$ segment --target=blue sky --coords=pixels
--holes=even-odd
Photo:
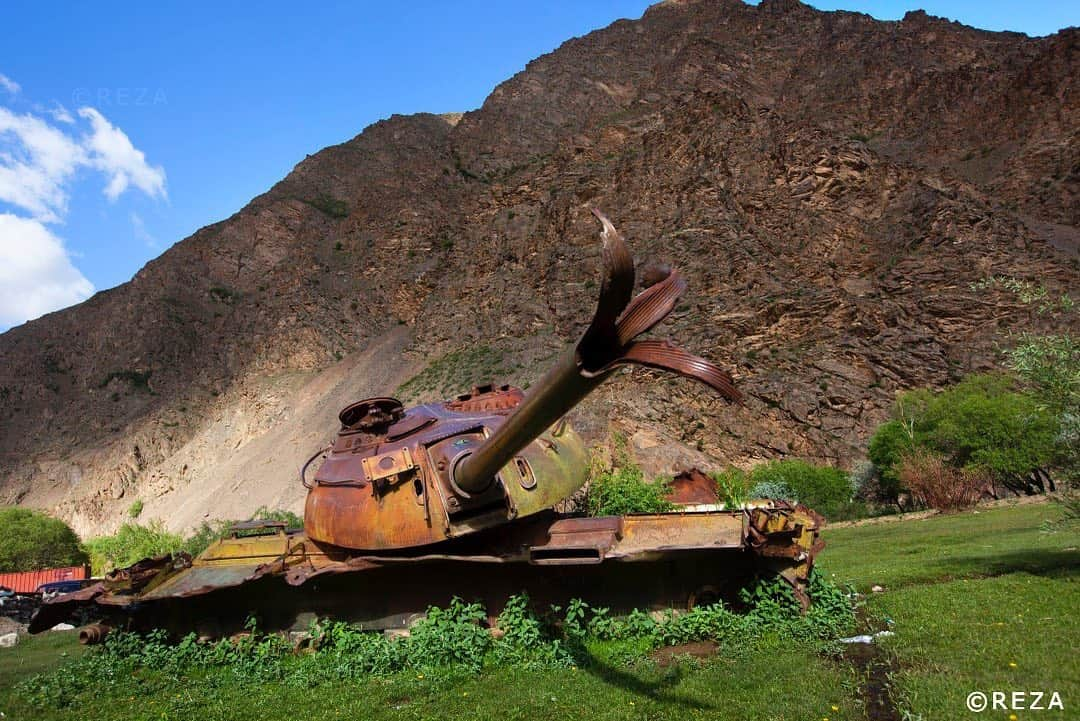
[[[285,175],[305,155],[352,137],[372,122],[395,113],[463,111],[478,107],[494,86],[562,42],[623,17],[638,18],[650,3],[639,0],[552,0],[530,3],[453,2],[351,3],[114,3],[72,4],[62,9],[41,2],[5,6],[0,46],[0,330],[128,280],[147,261],[203,225],[224,219]],[[1044,0],[1009,2],[940,1],[920,3],[928,12],[987,29],[1010,29],[1040,36],[1080,22],[1080,3]],[[822,2],[811,3],[820,9],[855,9],[883,19],[897,19],[918,2]]]

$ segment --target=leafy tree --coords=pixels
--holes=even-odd
[[[886,481],[897,479],[901,457],[916,449],[929,450],[941,456],[951,467],[984,471],[1001,484],[1017,492],[1035,493],[1054,489],[1048,470],[1055,456],[1059,424],[1057,416],[1038,402],[1032,394],[1016,391],[1014,380],[1004,375],[985,374],[969,376],[959,383],[938,393],[923,389],[901,394],[894,409],[894,420],[881,426],[870,441],[870,456]]]
[[[1032,391],[1041,406],[1057,416],[1059,427],[1056,442],[1054,463],[1069,486],[1063,490],[1060,501],[1065,511],[1063,525],[1074,525],[1080,518],[1080,340],[1071,335],[1053,335],[1049,336],[1024,336],[1018,346],[1007,353],[1009,365]]]
[[[1080,340],[1070,335],[1052,335],[1048,336],[1024,336],[1016,348],[1007,352],[1009,365],[1033,390],[1041,402],[1054,412],[1059,413],[1077,412],[1080,407]]]
[[[78,536],[66,523],[41,512],[19,507],[0,507],[0,572],[18,572],[81,565],[88,562],[87,556],[80,547]]]
[[[1057,416],[1059,427],[1056,442],[1056,464],[1074,485],[1080,480],[1080,340],[1070,335],[1039,337],[1025,336],[1020,344],[1007,354],[1010,366],[1029,387],[1042,407]]]

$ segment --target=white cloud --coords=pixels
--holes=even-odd
[[[146,244],[150,249],[158,249],[158,244],[157,239],[148,231],[142,218],[133,210],[130,214],[130,218],[133,228],[133,232],[135,237]]]
[[[79,166],[88,162],[87,154],[80,143],[41,119],[29,114],[17,115],[0,106],[0,201],[4,201],[28,211],[33,217],[45,222],[59,222],[67,207],[67,193],[64,186]]]
[[[0,200],[21,208],[43,223],[58,223],[66,213],[69,182],[78,168],[90,167],[100,171],[108,180],[104,190],[106,196],[114,202],[130,185],[155,198],[166,198],[165,173],[162,167],[148,165],[143,152],[134,147],[127,135],[93,108],[83,107],[77,112],[91,124],[90,134],[76,137],[32,114],[18,115],[0,106]],[[62,105],[52,112],[56,118],[74,120]]]
[[[48,112],[52,115],[54,119],[61,123],[72,124],[76,121],[69,111],[61,104],[57,102]]]
[[[94,293],[94,287],[71,262],[61,240],[54,235],[39,221],[20,217],[10,213],[0,213],[0,329],[82,301]]]
[[[127,135],[114,126],[95,109],[90,107],[82,107],[77,111],[80,116],[89,120],[92,126],[92,133],[85,143],[92,165],[110,177],[105,193],[110,200],[115,200],[131,183],[151,197],[165,198],[165,172],[160,166],[152,167],[146,162],[144,153],[134,147]]]
[[[165,171],[159,166],[151,166],[123,131],[110,123],[98,110],[90,107],[78,108],[78,118],[57,102],[53,108],[34,105],[32,112],[20,114],[0,105],[0,329],[85,300],[95,291],[93,286],[72,263],[73,256],[45,225],[62,223],[67,214],[70,186],[83,168],[96,171],[105,177],[104,195],[112,202],[131,187],[153,198],[167,199]],[[157,242],[146,229],[140,217],[131,215],[135,236],[154,248]],[[13,94],[20,90],[18,84],[0,74],[0,87]],[[4,203],[17,212],[4,211]]]
[[[21,86],[16,82],[4,74],[0,73],[0,88],[2,88],[9,93],[13,95],[19,93],[21,90]]]

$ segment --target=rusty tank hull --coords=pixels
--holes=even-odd
[[[702,383],[733,403],[741,400],[730,375],[708,361],[663,341],[637,339],[665,318],[687,286],[676,270],[666,269],[635,297],[633,260],[619,233],[601,213],[593,211],[602,224],[603,269],[597,306],[588,329],[527,394],[510,386],[482,386],[451,400],[408,408],[390,397],[369,398],[345,406],[334,441],[313,455],[300,471],[300,480],[308,490],[302,531],[271,524],[242,524],[195,559],[183,554],[145,560],[110,574],[103,582],[43,605],[31,625],[32,631],[45,629],[79,606],[96,608],[106,627],[162,627],[218,634],[234,630],[249,616],[257,617],[264,628],[289,628],[324,614],[377,629],[404,624],[413,616],[456,597],[479,601],[495,616],[509,596],[525,591],[539,605],[578,598],[616,611],[637,608],[685,608],[723,596],[748,575],[765,570],[785,578],[805,605],[809,571],[819,547],[820,517],[806,508],[769,501],[734,510],[717,507],[714,497],[698,498],[701,482],[682,486],[684,509],[673,513],[586,518],[553,511],[587,484],[587,447],[565,415],[623,365],[642,365],[679,374]]]
[[[46,603],[31,622],[30,632],[45,630],[91,605],[105,626],[147,630],[161,627],[178,636],[191,631],[215,638],[241,630],[248,618],[255,618],[262,629],[302,630],[317,616],[356,622],[369,629],[404,628],[431,605],[444,606],[454,597],[482,603],[493,618],[509,597],[525,591],[540,608],[578,598],[619,612],[635,609],[685,609],[731,597],[747,580],[761,573],[775,573],[787,580],[805,604],[809,571],[820,545],[821,518],[806,508],[779,503],[764,504],[736,510],[703,510],[595,518],[540,514],[507,527],[410,552],[358,554],[312,542],[304,532],[267,524],[260,529],[245,528],[217,542],[195,560],[182,554],[150,559],[110,575],[100,583]],[[239,535],[256,529],[258,536]]]

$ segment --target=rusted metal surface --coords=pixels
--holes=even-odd
[[[716,484],[714,480],[697,468],[693,468],[675,475],[669,486],[669,490],[666,496],[667,500],[675,504],[684,506],[713,505],[718,503]]]
[[[602,214],[596,213],[602,224],[604,271],[595,317],[582,337],[528,394],[509,386],[481,386],[446,403],[434,403],[407,410],[394,398],[378,397],[353,403],[341,411],[338,435],[309,483],[305,469],[300,473],[309,491],[305,511],[305,531],[313,541],[365,552],[403,549],[439,543],[544,511],[577,491],[586,481],[585,449],[580,439],[561,418],[609,376],[614,367],[631,362],[676,372],[708,384],[730,400],[739,399],[728,375],[710,363],[662,342],[634,340],[659,322],[673,309],[686,284],[675,271],[669,271],[634,298],[634,262],[620,235]]]
[[[111,631],[111,627],[105,624],[95,623],[80,628],[78,634],[78,640],[81,645],[94,645],[102,643]]]
[[[33,593],[41,586],[45,584],[59,581],[82,580],[89,578],[89,569],[85,566],[67,567],[15,573],[0,573],[0,586],[19,594],[26,594]]]

